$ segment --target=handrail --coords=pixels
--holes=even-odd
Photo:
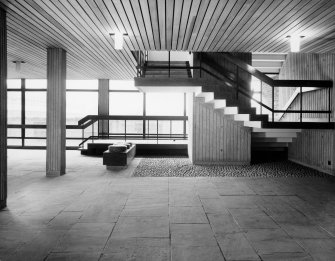
[[[281,87],[301,87],[299,86],[308,87],[329,88],[331,88],[333,87],[333,81],[329,80],[274,80],[273,82],[274,86]]]
[[[188,137],[188,135],[180,134],[154,134],[146,134],[146,140],[157,140],[158,137],[161,140],[167,140],[171,139],[176,140],[186,140]],[[84,139],[78,146],[79,147],[80,147],[89,140],[100,139],[107,139],[111,140],[120,138],[122,137],[123,139],[124,135],[125,134],[120,135],[116,135],[112,133],[107,133],[106,136],[102,136],[92,135]],[[128,136],[126,137],[130,139],[142,140],[143,138],[142,134],[134,135],[135,134],[126,135]]]
[[[88,115],[78,121],[78,125],[81,125],[89,120],[95,121],[93,123],[99,120],[188,120],[188,116],[142,116],[116,115]]]
[[[222,56],[226,59],[245,71],[254,76],[260,80],[270,85],[274,85],[274,80],[252,66],[244,62],[228,53],[221,53]]]
[[[220,53],[222,57],[231,63],[236,66],[236,72],[229,72],[229,70],[224,70],[222,66],[218,64],[215,60],[204,53],[202,53],[200,57],[200,66],[189,66],[177,65],[171,66],[170,60],[168,66],[164,65],[151,65],[137,66],[137,70],[152,69],[167,69],[169,70],[174,69],[178,70],[189,69],[200,70],[200,78],[202,78],[201,72],[203,71],[220,81],[223,81],[228,86],[236,88],[236,96],[238,100],[238,94],[241,94],[254,101],[272,113],[272,121],[274,121],[274,113],[286,112],[289,113],[301,113],[300,122],[302,119],[302,113],[328,113],[329,123],[331,120],[331,89],[333,86],[333,81],[329,80],[274,80],[252,66],[237,58],[228,53]],[[300,89],[301,94],[303,87],[313,87],[321,89],[325,88],[329,90],[328,99],[328,111],[308,110],[302,110],[302,98],[301,101],[301,107],[299,111],[283,110],[275,110],[275,87],[287,88],[295,87]],[[272,88],[272,107],[268,106],[261,101],[256,100],[249,94],[245,90],[249,89],[248,83],[239,77],[239,72],[241,70],[253,76],[258,79],[263,83],[265,83]],[[203,64],[210,67],[211,71],[203,67]]]

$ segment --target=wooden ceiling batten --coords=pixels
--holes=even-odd
[[[308,24],[311,21],[315,21],[315,19],[319,20],[318,16],[320,11],[322,12],[322,10],[327,11],[325,10],[331,7],[326,5],[322,7],[320,7],[321,2],[323,1],[316,3],[315,0],[312,6],[312,4],[308,5],[306,1],[305,2],[303,1],[304,6],[297,8],[296,9],[296,13],[293,14],[290,18],[285,21],[285,23],[280,23],[277,28],[276,33],[273,37],[275,41],[275,45],[272,43],[274,42],[269,43],[269,42],[265,45],[263,45],[269,47],[271,43],[273,45],[271,46],[278,46],[278,44],[286,42],[286,36],[291,34],[292,30],[294,33],[299,35],[302,31],[299,31],[299,27],[305,20]],[[301,21],[298,23],[295,21],[297,20]],[[282,30],[283,26],[286,29]],[[271,49],[271,47],[268,48]]]
[[[180,23],[178,37],[176,48],[177,50],[181,50],[183,45],[184,37],[185,39],[185,34],[187,26],[190,16],[192,1],[193,0],[184,0],[183,5],[182,13]]]
[[[215,8],[215,10],[210,21],[207,26],[204,32],[204,35],[202,36],[198,46],[195,46],[194,50],[195,49],[199,51],[203,50],[204,46],[208,40],[208,39],[212,33],[212,32],[217,25],[222,14],[228,2],[229,1],[222,1],[220,0]]]
[[[321,37],[328,37],[335,33],[335,25],[328,26],[329,19],[334,19],[335,5],[324,1],[325,5],[319,8],[317,11],[313,12],[310,16],[305,18],[306,22],[305,24],[299,24],[300,27],[296,26],[295,31],[302,35],[306,36],[305,31],[310,30],[316,31],[312,35],[308,35],[308,37],[312,36],[313,39],[317,39]],[[273,45],[268,48],[273,48],[270,50],[279,50],[284,49],[287,41],[283,41],[286,39],[281,39],[281,43],[276,45],[277,46]],[[325,34],[324,32],[316,29],[320,27],[325,28],[328,33]],[[310,45],[314,43],[314,41],[309,43]]]
[[[174,50],[178,49],[177,48],[178,38],[180,31],[182,15],[184,0],[178,0],[174,2],[174,13],[173,26],[172,31],[173,29],[172,40],[171,49]]]
[[[150,17],[151,24],[154,38],[155,44],[155,50],[161,50],[160,30],[159,26],[158,13],[157,3],[156,0],[148,0],[148,4]],[[143,0],[145,1],[147,0]]]
[[[233,39],[239,39],[244,35],[248,33],[252,25],[257,24],[257,20],[261,17],[263,13],[267,11],[268,8],[272,2],[270,1],[266,1],[262,2],[256,1],[252,6],[249,13],[249,16],[246,16],[242,19],[246,22],[241,26],[241,25],[230,32],[230,33],[221,45],[219,49],[230,49],[232,44],[234,43]]]
[[[147,0],[139,0],[137,7],[140,11],[141,10],[142,17],[144,24],[151,48],[152,49],[156,50],[157,47],[153,32],[151,20],[150,13]],[[138,2],[136,1],[131,2],[135,4]]]
[[[201,27],[204,21],[205,16],[209,7],[211,1],[209,0],[202,0],[200,4],[196,17],[193,28],[191,35],[190,33],[190,38],[187,45],[187,50],[193,50],[193,46],[197,37],[199,34],[200,27]]]
[[[8,59],[20,58],[27,61],[24,73],[32,73],[24,77],[40,77],[46,73],[46,48],[52,46],[64,48],[68,54],[68,77],[123,79],[132,79],[136,74],[136,61],[132,54],[133,50],[157,50],[246,52],[275,53],[287,53],[290,47],[285,36],[295,34],[305,35],[301,48],[302,52],[311,52],[322,53],[335,51],[335,2],[327,0],[265,0],[101,0],[0,0],[0,5],[7,10],[8,40]],[[124,40],[124,47],[122,51],[115,50],[113,40],[109,34],[115,31],[129,34]],[[8,75],[15,76],[15,69],[10,65]]]
[[[264,29],[258,33],[256,37],[252,38],[248,43],[248,48],[258,50],[263,46],[268,44],[270,41],[275,43],[279,36],[285,38],[289,32],[289,28],[293,26],[300,17],[299,10],[305,10],[305,12],[308,12],[308,6],[309,8],[308,1],[301,0],[303,1],[292,1],[288,4],[277,7],[282,10],[277,13],[273,19],[270,19]],[[286,15],[281,15],[282,12]],[[244,48],[246,45],[244,43]]]
[[[214,18],[215,13],[220,2],[219,0],[211,0],[207,8],[207,10],[203,20],[200,26],[198,32],[191,48],[193,50],[198,50],[198,47],[200,43],[203,39],[206,31],[209,27],[210,22],[213,21],[218,20]],[[220,1],[223,3],[226,1]]]
[[[186,28],[185,27],[184,37],[181,50],[188,50],[187,48],[189,44],[190,39],[192,35],[196,19],[200,6],[201,1],[199,0],[192,0],[192,3],[188,19],[188,22]]]

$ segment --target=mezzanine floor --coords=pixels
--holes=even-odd
[[[80,156],[78,151],[67,151],[67,174],[58,178],[45,178],[45,151],[9,150],[9,191],[8,208],[0,213],[0,260],[152,260],[156,261],[167,260],[217,261],[222,260],[334,260],[335,252],[335,184],[333,179],[321,178],[178,178],[131,177],[132,173],[141,159],[135,158],[129,169],[111,172],[101,165],[102,158]]]

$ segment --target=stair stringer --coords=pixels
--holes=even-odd
[[[287,148],[290,143],[297,137],[297,133],[301,132],[301,129],[272,129],[262,128],[262,122],[250,120],[250,115],[243,113],[239,114],[239,106],[227,106],[224,99],[214,99],[214,92],[202,92],[197,94],[198,99],[202,99],[202,102],[208,106],[211,106],[215,111],[223,116],[226,120],[231,121],[235,124],[241,127],[250,127],[251,135],[251,150],[275,150]]]
[[[214,107],[214,103],[202,97],[195,97],[193,103],[193,126],[192,139],[192,160],[194,164],[204,165],[208,164],[213,165],[249,165],[251,160],[251,128],[243,126],[239,123],[230,119],[218,111]]]

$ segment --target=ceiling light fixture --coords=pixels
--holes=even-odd
[[[117,50],[119,50],[123,49],[123,41],[124,36],[128,36],[128,34],[123,34],[117,31],[117,32],[109,34],[111,35],[109,36],[114,36],[114,48]]]
[[[290,42],[290,46],[291,52],[298,52],[300,51],[300,47],[301,39],[305,36],[301,36],[295,35],[293,36],[287,36],[288,39],[289,37]]]
[[[13,62],[15,65],[15,69],[16,73],[20,73],[21,71],[21,64],[24,64],[26,62],[22,61],[13,61]]]

